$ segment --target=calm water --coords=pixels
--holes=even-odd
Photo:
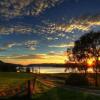
[[[63,67],[57,67],[59,68],[55,67],[34,67],[36,68],[31,68],[31,72],[40,73],[38,72],[43,73],[65,73],[65,68]]]
[[[30,71],[34,73],[68,73],[72,72],[72,69],[70,69],[66,71],[65,72],[65,67],[46,67],[40,66],[42,67],[35,66],[37,67],[30,67]],[[26,72],[27,67],[21,67],[21,72]],[[76,70],[73,72],[77,72],[77,68]],[[17,69],[19,69],[18,67]]]

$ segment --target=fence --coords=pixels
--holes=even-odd
[[[23,84],[20,84],[15,87],[12,87],[4,92],[2,91],[0,92],[1,96],[0,94],[0,100],[8,98],[17,98],[21,96],[19,95],[22,95],[26,97],[27,98],[29,99],[27,100],[31,99],[34,93],[35,89],[35,84],[36,78],[33,78],[35,79],[25,81]]]

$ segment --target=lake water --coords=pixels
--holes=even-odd
[[[68,73],[72,72],[72,69],[70,69],[66,71],[64,70],[67,68],[63,67],[46,67],[40,66],[42,67],[35,66],[37,67],[28,67],[30,68],[30,72],[37,73]],[[27,67],[21,67],[21,69],[18,68],[20,67],[16,68],[18,73],[19,72],[21,71],[22,72],[26,72]],[[76,72],[77,72],[77,68],[76,70],[73,71]]]
[[[65,68],[63,67],[33,67],[35,68],[31,68],[31,72],[37,73],[41,72],[39,73],[65,73]]]

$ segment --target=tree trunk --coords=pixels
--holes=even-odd
[[[87,70],[85,68],[85,78],[87,74]]]
[[[98,56],[96,59],[96,67],[95,80],[95,86],[98,87]]]
[[[28,92],[27,96],[29,100],[33,99],[32,98],[33,92],[33,84],[32,80],[28,80]]]
[[[95,86],[98,87],[98,77],[97,66],[96,68],[95,79]]]

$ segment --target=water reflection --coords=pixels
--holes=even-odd
[[[35,67],[33,68],[35,69],[31,68],[31,72],[36,73],[65,73],[65,68],[63,67],[56,67],[58,68],[52,67]]]
[[[18,67],[16,68],[17,72],[26,72],[39,73],[65,73],[65,67],[47,67],[39,66],[41,67],[37,66],[35,67]]]

